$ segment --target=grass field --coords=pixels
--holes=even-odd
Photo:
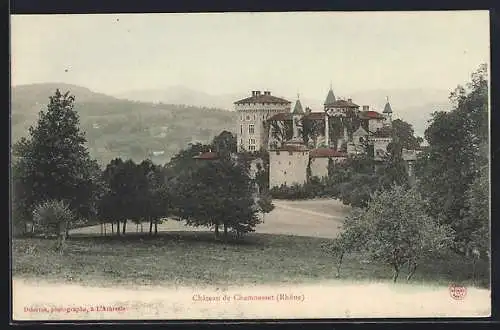
[[[93,286],[141,285],[224,286],[238,284],[252,284],[277,283],[288,284],[317,282],[335,278],[335,260],[321,250],[320,245],[329,240],[324,238],[261,234],[250,234],[239,244],[223,244],[214,240],[212,232],[162,232],[157,237],[137,234],[124,237],[109,237],[81,236],[71,237],[65,252],[62,256],[53,250],[54,240],[31,238],[13,240],[12,272],[15,278],[71,283]],[[448,284],[455,283],[485,287],[489,286],[489,268],[486,262],[476,264],[477,280],[472,279],[472,264],[459,256],[451,255],[444,259],[422,262],[411,283]],[[359,256],[348,256],[344,262],[342,277],[350,281],[390,281],[391,269],[387,266],[364,262]]]

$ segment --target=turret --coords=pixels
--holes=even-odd
[[[297,95],[297,100],[295,104],[295,106],[292,112],[293,124],[293,138],[296,139],[300,139],[300,127],[302,127],[302,118],[304,115],[304,111],[301,104],[300,99],[300,95]]]
[[[386,123],[389,125],[392,124],[392,110],[391,106],[389,102],[389,98],[387,97],[386,96],[387,101],[384,108],[383,113],[386,119]]]

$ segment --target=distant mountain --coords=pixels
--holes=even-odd
[[[233,103],[238,96],[236,95],[211,95],[207,93],[195,90],[182,86],[174,86],[164,89],[153,89],[133,90],[117,94],[116,97],[129,100],[136,101],[156,103],[181,104],[192,106],[215,108],[227,110],[233,110]]]
[[[70,91],[75,97],[75,108],[80,116],[81,127],[86,134],[90,152],[103,166],[116,157],[131,158],[138,162],[148,157],[158,163],[164,163],[181,149],[187,147],[188,143],[197,142],[208,142],[223,130],[233,131],[236,126],[236,113],[219,109],[170,104],[157,104],[125,100],[92,91],[84,87],[66,84],[48,83],[16,86],[12,88],[12,107],[11,114],[12,142],[16,141],[22,136],[27,136],[29,126],[36,124],[39,110],[45,110],[50,96],[59,88],[63,92]]]

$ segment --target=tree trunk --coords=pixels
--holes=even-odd
[[[155,235],[159,234],[158,233],[158,224],[156,220],[154,224],[155,228]]]
[[[123,225],[123,226],[122,230],[123,228],[122,232],[124,236],[126,232],[126,228],[127,220],[124,220]]]
[[[343,260],[344,255],[344,251],[342,251],[339,257],[339,259],[337,263],[337,272],[336,277],[340,277],[340,273]]]
[[[143,224],[142,219],[140,225],[141,229],[141,233],[143,233]]]
[[[224,243],[227,243],[227,239],[228,229],[226,223],[223,224],[224,234]]]
[[[153,220],[152,219],[148,220],[150,221],[149,234],[152,235],[153,225]]]
[[[476,282],[476,269],[475,271],[476,265],[476,260],[477,259],[473,258],[472,265],[472,275],[473,283],[475,286]]]
[[[394,266],[394,271],[393,282],[396,283],[399,276],[399,266],[395,265]]]
[[[115,233],[114,232],[114,224],[115,223],[111,222],[111,228],[112,226],[111,230],[112,228],[112,233],[111,234]]]
[[[108,223],[104,223],[104,236],[106,236],[107,224]]]
[[[101,221],[100,226],[100,235],[103,236],[103,230],[104,232],[103,228],[103,224]]]
[[[415,273],[417,267],[417,263],[416,262],[412,262],[410,265],[409,269],[409,273],[407,277],[407,281],[408,281],[412,278]]]
[[[215,223],[215,237],[218,238],[219,236],[219,224],[217,223]]]
[[[120,221],[117,221],[117,235],[120,236]]]

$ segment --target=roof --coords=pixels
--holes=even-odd
[[[295,152],[293,151],[300,152],[309,151],[309,149],[302,143],[304,142],[294,142],[290,141],[292,142],[287,142],[283,145],[280,147],[273,150],[271,151],[290,151]]]
[[[362,119],[385,119],[385,116],[379,113],[379,112],[368,110],[370,111],[361,111],[359,114],[359,118]]]
[[[256,103],[264,103],[283,104],[291,104],[291,102],[285,99],[271,95],[267,94],[260,94],[258,95],[254,95],[250,97],[234,102],[234,104]]]
[[[291,120],[293,119],[292,114],[293,113],[285,112],[281,112],[283,113],[278,113],[274,115],[267,119],[269,121],[276,121]]]
[[[336,99],[332,89],[330,87],[330,89],[325,100],[324,105],[330,105],[335,103],[336,101]]]
[[[360,126],[353,134],[353,136],[365,136],[369,134],[363,129],[364,128]]]
[[[193,157],[194,159],[211,160],[218,159],[218,154],[214,152],[202,152],[204,153],[200,153],[200,155]]]
[[[323,112],[310,112],[304,116],[305,119],[314,120],[324,120],[325,118],[325,113]]]
[[[377,132],[372,133],[373,138],[374,137],[387,138],[392,136],[392,128],[388,126],[384,126],[376,131]]]
[[[331,148],[317,148],[310,151],[310,157],[313,158],[321,158],[340,157],[347,157],[347,154],[336,150]]]
[[[359,105],[356,104],[349,100],[336,100],[335,102],[327,104],[324,105],[326,106],[340,108],[359,108]]]
[[[383,112],[384,113],[392,113],[392,109],[390,104],[388,101],[385,105]]]
[[[295,106],[292,113],[295,114],[304,114],[304,111],[302,107],[301,103],[299,99],[298,98],[295,104]]]

